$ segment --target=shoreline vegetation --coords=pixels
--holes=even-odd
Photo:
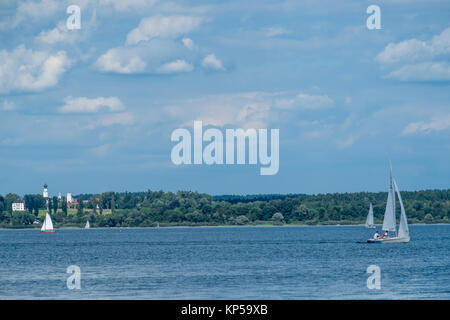
[[[375,225],[381,225],[386,204],[386,192],[371,193],[367,192],[308,195],[304,194],[234,195],[213,196],[206,194],[188,191],[180,191],[176,193],[150,190],[146,192],[107,192],[100,194],[83,194],[73,197],[77,200],[73,203],[67,203],[65,197],[44,199],[41,195],[24,195],[25,211],[12,211],[12,203],[21,197],[11,193],[0,197],[0,229],[25,229],[40,228],[46,213],[50,210],[54,226],[59,229],[82,228],[88,220],[92,228],[172,227],[191,227],[268,226],[363,225],[367,215],[370,201],[373,205]],[[404,191],[402,195],[409,224],[450,224],[450,189],[442,190]]]

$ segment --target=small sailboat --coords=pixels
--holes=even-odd
[[[383,223],[382,230],[388,232],[395,232],[395,237],[390,237],[378,239],[369,239],[368,242],[371,243],[384,243],[388,244],[395,243],[406,243],[410,241],[409,231],[406,214],[400,193],[397,183],[393,177],[392,170],[392,165],[390,171],[390,184],[387,201],[384,217]],[[400,222],[398,231],[397,233],[395,212],[396,194],[400,204]]]
[[[367,228],[375,228],[374,222],[373,211],[373,207],[371,202],[370,205],[369,212],[366,219],[365,226]]]
[[[84,228],[85,229],[90,229],[90,224],[88,219]]]
[[[51,233],[55,232],[54,227],[53,229],[53,224],[49,213],[46,213],[45,219],[40,232],[47,233]]]

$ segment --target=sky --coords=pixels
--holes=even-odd
[[[0,2],[0,193],[40,193],[45,182],[51,194],[162,190],[167,191],[190,190],[212,194],[325,193],[334,192],[387,191],[389,180],[389,159],[401,191],[450,188],[450,2],[432,0],[348,1],[326,0],[167,1],[159,0],[87,0],[77,1],[35,0],[13,1]],[[178,128],[192,129],[194,120],[201,120],[206,128],[256,128],[279,129],[279,172],[274,175],[260,175],[260,165],[175,165],[171,160],[171,133]],[[370,15],[365,10],[374,3],[381,8],[381,29],[368,29],[366,22]],[[70,15],[65,11],[71,4],[80,7],[80,29],[68,30],[66,22]]]

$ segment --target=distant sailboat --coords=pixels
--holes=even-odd
[[[90,224],[88,219],[84,228],[86,229],[90,229]]]
[[[406,214],[398,186],[392,174],[392,165],[390,171],[390,184],[387,201],[384,217],[382,229],[384,231],[391,232],[395,232],[395,236],[386,238],[376,239],[369,239],[368,242],[371,243],[381,242],[382,243],[406,243],[410,241],[409,231]],[[396,200],[395,195],[397,194],[400,205],[400,223],[398,233],[396,228],[395,205]]]
[[[49,213],[46,213],[45,219],[40,232],[48,233],[52,233],[55,232],[54,227],[53,229],[53,224]]]
[[[365,223],[365,227],[368,228],[375,228],[374,221],[373,212],[373,208],[372,203],[370,203],[369,214],[368,212],[367,218]]]

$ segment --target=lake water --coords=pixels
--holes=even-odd
[[[411,242],[407,244],[359,244],[355,242],[371,237],[374,231],[357,226],[257,227],[101,229],[79,230],[58,230],[53,234],[42,234],[37,230],[0,230],[0,299],[291,299],[450,299],[450,225],[410,226]],[[366,283],[368,276],[366,270],[369,265],[378,265],[381,270],[381,290],[368,290]],[[69,265],[78,265],[81,270],[81,290],[69,290],[65,282],[70,275],[65,272]]]

